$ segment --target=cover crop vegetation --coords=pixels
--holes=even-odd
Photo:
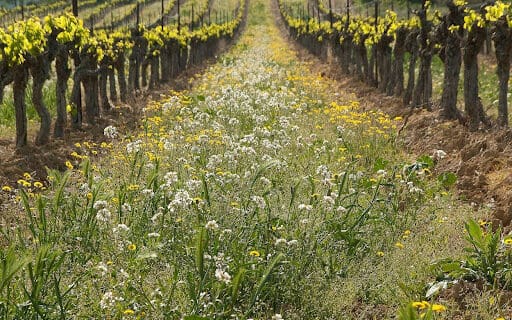
[[[18,181],[18,187],[4,186],[0,192],[4,220],[0,231],[0,314],[3,318],[205,319],[358,319],[362,318],[451,319],[462,316],[496,320],[508,313],[508,300],[501,298],[509,287],[511,239],[482,220],[488,212],[458,203],[450,194],[457,177],[450,173],[434,176],[435,166],[451,156],[440,149],[416,158],[403,153],[397,132],[403,118],[392,118],[380,110],[366,110],[357,98],[343,91],[333,92],[334,81],[312,72],[279,33],[270,1],[254,0],[249,3],[246,30],[232,50],[194,79],[191,91],[171,92],[145,106],[138,130],[130,131],[110,125],[103,130],[108,142],[83,141],[76,144],[64,172],[50,170],[45,181],[26,172]],[[84,45],[81,52],[107,58],[113,46],[137,48],[124,38],[116,42],[101,33],[91,46]],[[144,41],[150,57],[160,56],[165,47],[163,28],[142,32],[137,41]],[[459,301],[444,294],[444,288],[480,280],[485,290]],[[232,21],[227,27],[212,26],[198,34],[185,34],[198,41],[219,31],[236,29],[239,22]],[[311,22],[305,25],[288,17],[288,21],[313,32],[317,41],[329,27]],[[82,38],[87,45],[92,39],[60,32],[61,43]],[[25,46],[22,55],[6,55],[16,66],[31,53]],[[57,29],[82,30],[79,21]]]

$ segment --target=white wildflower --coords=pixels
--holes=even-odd
[[[323,197],[323,200],[326,205],[331,206],[335,204],[335,201],[333,197],[331,196],[327,196],[327,195]]]
[[[110,221],[111,217],[111,213],[108,209],[104,208],[105,209],[99,209],[96,215],[96,219],[101,222],[106,223]]]
[[[218,281],[228,284],[231,282],[231,276],[224,270],[220,269],[216,269],[215,274],[216,277]]]
[[[166,186],[168,187],[172,185],[178,181],[178,176],[177,172],[171,171],[173,172],[169,172],[164,175],[164,178]]]
[[[163,216],[163,208],[162,210],[158,210],[157,213],[154,214],[151,218],[152,223],[154,224],[158,221],[161,216]]]
[[[287,245],[291,247],[294,246],[296,246],[298,244],[298,240],[294,240],[296,239],[288,241],[287,240]]]
[[[313,209],[312,205],[302,204],[301,203],[298,207],[299,210],[311,211]]]
[[[127,153],[130,154],[139,152],[141,150],[143,143],[140,139],[133,142],[128,143],[126,146]]]
[[[131,205],[127,203],[123,203],[123,205],[121,207],[122,211],[125,212],[130,212],[132,209]]]
[[[377,171],[377,175],[380,177],[382,177],[386,176],[387,172],[385,170],[381,169]]]
[[[141,192],[141,194],[147,197],[151,197],[150,198],[154,196],[154,191],[150,189],[143,189]]]
[[[264,198],[260,196],[251,196],[251,199],[256,205],[259,209],[264,209],[266,207],[266,203]]]
[[[118,224],[117,226],[113,228],[113,233],[116,234],[120,232],[127,232],[131,229],[125,224]]]
[[[110,125],[104,128],[104,134],[107,138],[114,139],[117,137],[118,137],[118,133],[117,128],[111,125]]]
[[[343,213],[347,212],[347,209],[346,208],[342,206],[338,206],[336,209],[337,212],[339,213]]]
[[[283,238],[278,238],[275,242],[275,246],[278,246],[287,244],[287,240]]]
[[[209,230],[216,230],[220,227],[219,226],[216,221],[217,220],[211,220],[210,222],[209,220],[205,226],[206,229]]]
[[[101,276],[105,276],[107,274],[108,270],[108,265],[106,263],[102,262],[100,262],[97,267],[98,271],[99,270],[101,274]]]
[[[116,299],[114,295],[111,291],[107,291],[103,296],[100,302],[100,307],[103,309],[109,309],[114,307],[115,305]]]
[[[108,204],[107,201],[101,200],[96,201],[93,205],[93,209],[98,210],[100,210],[106,208]]]

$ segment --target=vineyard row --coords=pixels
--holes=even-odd
[[[510,73],[510,61],[512,50],[512,5],[503,2],[485,3],[478,8],[470,7],[462,0],[452,0],[447,3],[447,11],[443,14],[436,10],[431,9],[428,1],[423,0],[421,8],[409,19],[399,19],[394,11],[387,11],[385,17],[358,17],[342,16],[325,21],[322,17],[309,16],[303,12],[297,12],[296,6],[283,0],[279,0],[281,14],[289,29],[290,34],[312,53],[325,59],[331,55],[335,57],[344,73],[353,75],[389,95],[394,95],[402,98],[405,105],[424,108],[431,110],[433,106],[432,95],[432,59],[435,54],[439,56],[444,65],[443,89],[440,104],[442,116],[447,119],[457,119],[474,131],[481,125],[491,126],[491,121],[485,112],[479,95],[478,58],[489,31],[494,45],[499,83],[498,115],[497,121],[500,126],[508,127],[508,103],[507,98]],[[463,69],[463,89],[464,113],[457,108],[458,86]]]
[[[220,24],[202,25],[199,29],[191,30],[186,26],[180,29],[174,25],[159,26],[152,28],[146,28],[141,25],[127,32],[107,32],[100,30],[92,32],[83,25],[83,21],[67,13],[57,17],[48,16],[42,21],[37,18],[32,18],[12,24],[5,30],[0,28],[0,104],[6,87],[12,83],[16,123],[16,147],[21,148],[27,145],[27,114],[25,96],[30,76],[32,80],[32,102],[41,120],[40,129],[35,140],[36,144],[45,144],[50,140],[52,119],[50,114],[43,102],[43,88],[51,73],[52,65],[55,64],[56,82],[56,116],[53,134],[56,138],[63,137],[68,124],[68,115],[74,128],[82,127],[83,117],[90,125],[95,125],[100,114],[111,109],[113,102],[119,99],[124,102],[140,90],[146,87],[151,90],[160,83],[166,83],[190,66],[199,64],[215,54],[223,44],[231,40],[241,26],[246,8],[245,2],[240,2],[232,19]],[[72,89],[69,103],[66,97],[69,79],[72,79]],[[204,15],[207,10],[203,7],[199,14]]]

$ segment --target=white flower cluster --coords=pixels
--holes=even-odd
[[[139,139],[139,140],[134,141],[127,144],[126,146],[126,150],[128,154],[138,153],[142,148],[143,144],[143,141]]]
[[[111,218],[111,214],[110,209],[109,211],[107,207],[108,203],[106,201],[102,200],[97,200],[93,205],[93,209],[97,210],[96,217],[96,218],[99,222],[106,223],[110,222]]]
[[[104,128],[104,136],[111,139],[114,139],[118,137],[118,132],[117,128],[111,125],[110,125]]]

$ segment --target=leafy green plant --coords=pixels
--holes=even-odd
[[[463,260],[451,259],[446,259],[434,264],[434,269],[441,273],[441,279],[446,280],[461,279],[469,281],[474,281],[482,279],[486,281],[490,286],[500,288],[509,288],[511,275],[510,272],[512,266],[511,249],[512,239],[508,236],[503,236],[501,226],[493,230],[492,224],[479,223],[473,220],[469,220],[465,225],[465,229],[467,233],[466,240],[470,246],[465,249],[467,253]]]
[[[455,173],[451,172],[443,172],[438,176],[438,180],[444,188],[449,188],[453,186],[454,186],[457,181],[457,177]]]

